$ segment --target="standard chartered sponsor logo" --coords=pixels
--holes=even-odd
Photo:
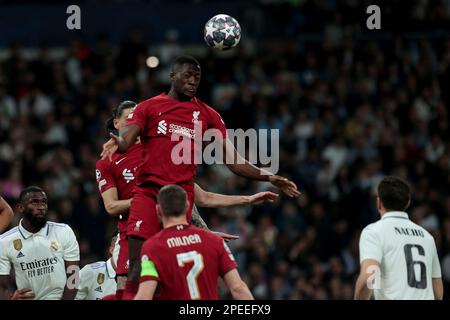
[[[186,127],[184,127],[174,124],[170,124],[169,127],[169,133],[173,134],[178,135],[184,136],[190,139],[194,139],[195,135],[195,131],[194,129],[190,129]]]

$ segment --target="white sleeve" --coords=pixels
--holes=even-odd
[[[65,237],[64,252],[63,259],[66,261],[79,261],[80,259],[79,246],[75,235],[72,229],[67,224],[67,227],[65,231]]]
[[[360,258],[360,263],[365,260],[370,259],[377,260],[380,264],[382,261],[382,245],[381,240],[379,236],[373,228],[373,227],[369,225],[362,231],[359,244]]]
[[[434,240],[433,241],[433,252],[432,271],[432,278],[440,278],[442,277],[441,272],[441,268],[439,258],[437,252],[436,246]]]
[[[91,275],[91,273],[88,265],[87,265],[81,269],[79,274],[80,278],[80,281],[77,294],[75,298],[75,300],[84,300],[86,299],[89,292],[89,286]]]
[[[6,250],[4,241],[0,240],[0,275],[10,275],[11,267],[11,263],[7,254],[7,248]]]
[[[120,243],[119,245],[120,238],[120,234],[118,234],[117,237],[116,241],[114,245],[114,248],[112,257],[115,265],[117,266],[119,253],[120,251]]]

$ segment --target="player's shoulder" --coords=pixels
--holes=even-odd
[[[7,242],[11,240],[16,238],[18,234],[19,235],[20,235],[18,226],[15,227],[7,231],[2,234],[0,234],[0,241],[5,242]]]
[[[420,225],[410,220],[410,224],[411,223],[413,228],[416,229],[420,230],[423,234],[425,239],[426,237],[429,241],[430,240],[434,241],[434,237],[433,236],[427,229]]]
[[[203,112],[206,112],[211,114],[220,116],[220,115],[214,108],[210,106],[206,103],[196,97],[194,97],[192,101],[193,103],[202,109],[203,109]]]
[[[51,221],[48,221],[47,223],[50,227],[57,228],[68,228],[72,229],[71,228],[68,224],[63,223],[59,223]]]
[[[380,234],[383,228],[383,224],[382,220],[380,220],[370,224],[363,228],[361,235],[374,234]]]
[[[136,108],[144,108],[154,106],[155,103],[167,100],[167,96],[163,93],[154,96],[142,101],[137,104]]]
[[[190,226],[189,229],[190,232],[199,234],[199,236],[203,239],[205,239],[211,243],[222,244],[223,240],[221,237],[209,230],[204,229],[194,226]]]
[[[48,221],[47,224],[49,228],[49,232],[61,234],[67,234],[68,231],[72,231],[72,229],[68,224],[62,223],[58,223],[50,221]]]
[[[97,271],[102,269],[105,268],[106,262],[104,261],[100,261],[96,262],[88,264],[84,267],[82,268],[91,271]]]
[[[102,169],[109,166],[110,162],[108,158],[104,158],[106,159],[98,159],[96,163],[96,169]]]

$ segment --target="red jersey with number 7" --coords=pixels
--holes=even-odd
[[[218,300],[217,287],[218,279],[237,267],[234,257],[223,239],[209,231],[192,226],[183,224],[163,229],[144,243],[141,253],[141,282],[152,280],[159,281],[159,292],[155,299],[164,300]]]

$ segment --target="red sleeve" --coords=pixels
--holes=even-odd
[[[151,280],[160,281],[160,277],[159,274],[157,266],[156,268],[157,262],[158,250],[155,244],[154,246],[152,241],[146,241],[143,246],[141,250],[141,267],[140,282],[143,282]]]
[[[106,160],[101,160],[97,161],[96,166],[96,179],[99,191],[102,193],[111,188],[116,187],[116,183],[112,175],[110,168],[110,163],[105,159]]]
[[[220,240],[222,244],[222,245],[219,244],[221,248],[220,251],[220,269],[219,267],[220,276],[222,277],[227,273],[233,269],[237,268],[237,264],[233,255],[231,251],[223,240]]]
[[[209,107],[210,113],[210,120],[208,125],[208,129],[211,128],[217,129],[221,132],[222,136],[226,138],[227,136],[227,129],[225,124],[220,114],[213,109]]]
[[[139,126],[141,130],[141,133],[143,133],[146,127],[147,121],[147,115],[148,109],[144,103],[140,103],[135,107],[133,109],[128,116],[126,125],[134,124]]]

